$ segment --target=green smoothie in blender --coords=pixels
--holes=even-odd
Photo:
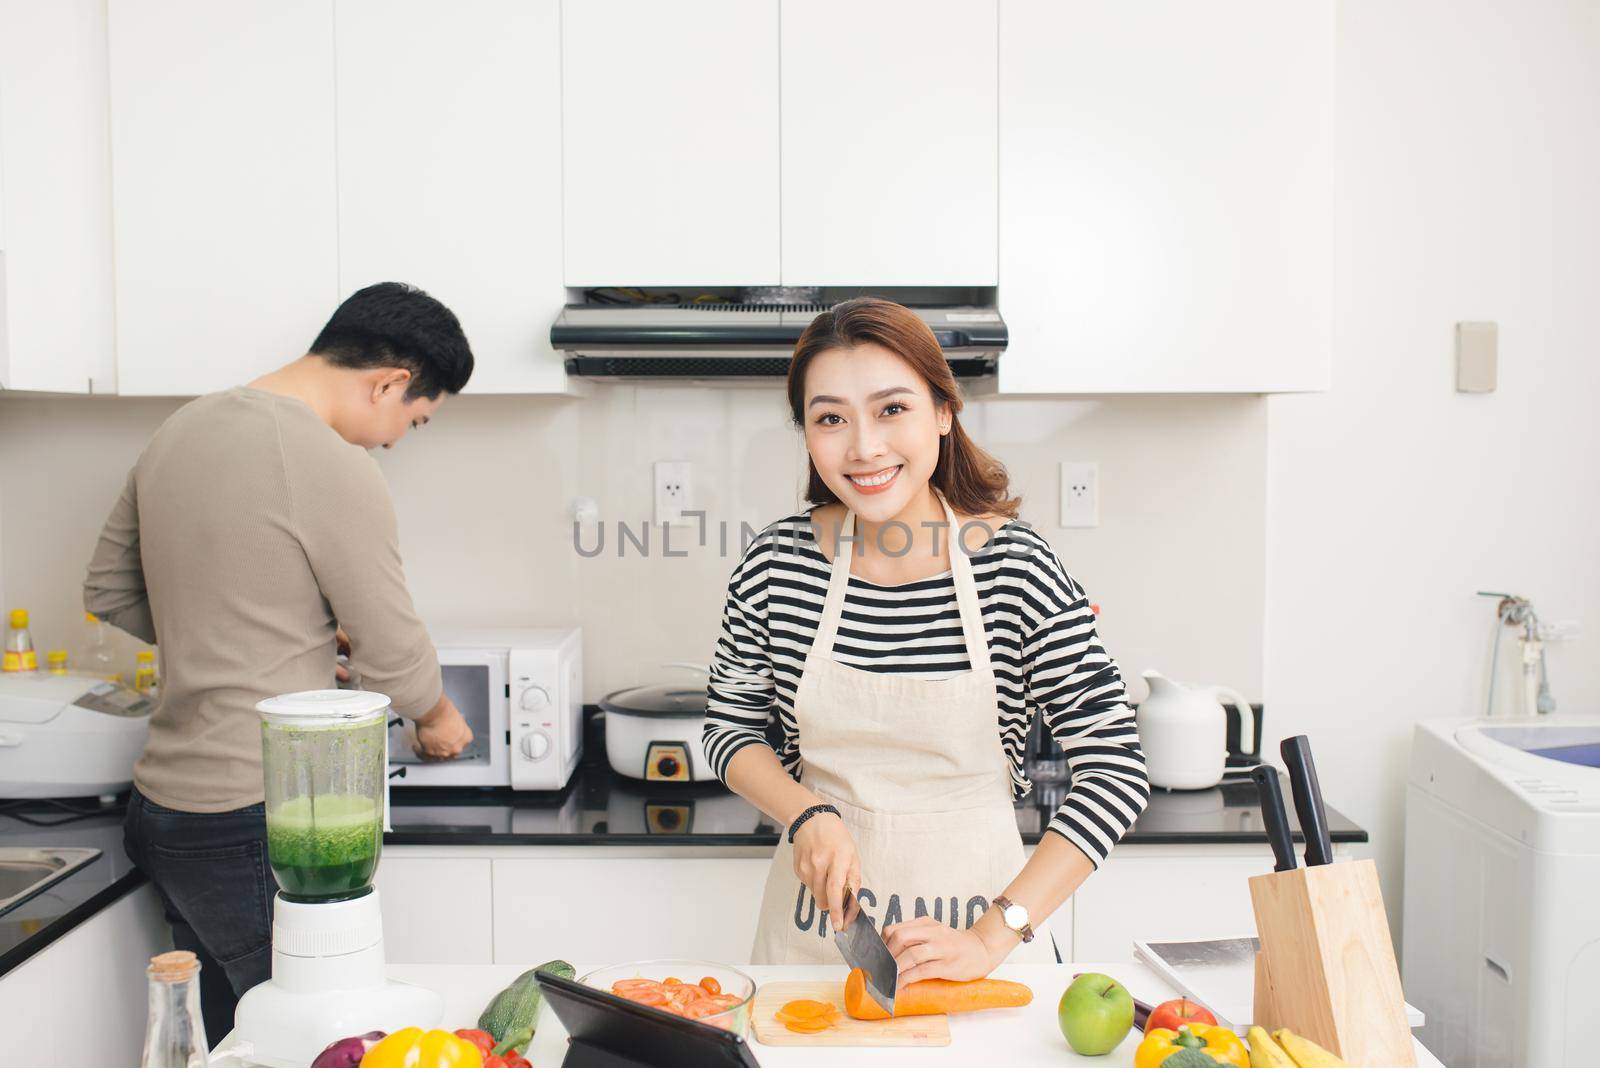
[[[378,859],[381,830],[380,810],[370,797],[338,794],[320,797],[301,796],[288,799],[267,813],[269,860],[283,893],[292,897],[315,898],[341,897],[363,891],[370,881]]]
[[[334,901],[367,894],[380,854],[383,818],[387,700],[382,695],[340,691],[314,691],[261,702],[266,824],[269,862],[285,899],[303,902]]]

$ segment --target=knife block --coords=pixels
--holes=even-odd
[[[1255,961],[1254,1022],[1270,1031],[1286,1027],[1339,1055],[1353,1068],[1415,1067],[1416,1059],[1393,948],[1374,861],[1360,860],[1293,869],[1250,878],[1249,884],[1261,947]]]

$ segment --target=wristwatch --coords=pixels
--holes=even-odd
[[[993,904],[999,911],[1002,921],[1007,928],[1018,934],[1025,944],[1034,940],[1034,931],[1030,924],[1028,911],[1025,907],[1012,902],[1002,894],[994,899]]]

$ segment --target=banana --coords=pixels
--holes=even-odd
[[[1348,1068],[1346,1062],[1307,1038],[1298,1035],[1285,1028],[1274,1032],[1272,1037],[1281,1045],[1298,1068]]]
[[[1247,1036],[1250,1049],[1250,1068],[1295,1068],[1294,1063],[1289,1057],[1261,1026],[1251,1026]]]

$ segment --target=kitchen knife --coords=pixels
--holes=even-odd
[[[1297,866],[1291,834],[1289,828],[1277,769],[1263,763],[1252,770],[1251,775],[1257,786],[1265,830],[1276,860],[1275,871],[1280,872],[1293,869]]]
[[[878,930],[856,907],[853,891],[846,887],[843,918],[847,921],[845,928],[834,927],[834,938],[844,960],[851,969],[861,969],[864,973],[867,992],[883,1010],[893,1016],[898,975],[898,966]]]
[[[1329,863],[1333,860],[1325,807],[1307,736],[1300,735],[1286,739],[1281,743],[1280,751],[1290,778],[1294,801],[1306,848],[1304,856],[1308,867]]]

